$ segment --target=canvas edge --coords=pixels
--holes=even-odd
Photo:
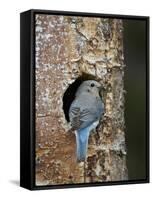
[[[20,120],[21,118],[20,125],[21,126],[20,133],[20,186],[31,190],[54,189],[70,188],[102,186],[133,184],[146,183],[150,183],[149,152],[149,93],[149,48],[150,34],[149,36],[150,16],[123,15],[113,14],[88,13],[84,12],[62,11],[40,10],[36,9],[33,9],[20,13]],[[146,38],[147,36],[146,52],[147,58],[146,62],[147,67],[146,72],[146,98],[147,102],[146,107],[147,110],[146,115],[146,122],[147,126],[146,129],[147,135],[146,168],[146,179],[138,180],[118,181],[98,183],[63,184],[59,185],[50,185],[36,186],[35,181],[35,22],[34,24],[36,14],[42,14],[71,15],[89,17],[102,17],[124,19],[129,19],[146,20],[146,33],[147,31]],[[22,78],[26,75],[23,72],[22,66],[26,67],[29,71],[29,78],[27,73],[25,79],[30,80],[25,83]],[[28,40],[26,43],[26,49],[30,49],[26,53],[29,53],[30,50],[29,58],[25,59],[25,49],[22,39]],[[29,17],[28,25],[24,27],[22,25],[24,17]],[[21,91],[23,86],[25,88],[27,83],[30,89],[26,91]],[[26,109],[26,116],[30,116],[25,123],[24,116],[25,118],[25,111]],[[26,178],[23,181],[23,173],[26,174]],[[29,159],[25,164],[24,160],[25,157]],[[23,108],[24,101],[28,104]],[[24,140],[28,141],[28,146]],[[23,32],[26,34],[23,36]],[[27,109],[30,107],[30,110]]]

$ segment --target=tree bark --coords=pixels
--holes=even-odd
[[[89,17],[77,17],[54,15],[48,15],[38,14],[36,17],[36,82],[36,185],[44,185],[61,184],[78,183],[93,182],[116,181],[127,180],[128,176],[126,164],[125,130],[124,113],[124,66],[123,43],[123,29],[122,20],[118,19],[99,18]],[[76,147],[75,136],[73,131],[68,131],[70,126],[65,117],[63,109],[63,96],[68,87],[79,77],[85,74],[91,75],[103,85],[106,91],[102,94],[105,106],[105,113],[97,128],[91,135],[89,139],[88,153],[86,162],[76,163]]]

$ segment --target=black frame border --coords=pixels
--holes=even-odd
[[[32,190],[50,189],[71,188],[86,187],[97,186],[120,185],[128,184],[149,183],[150,181],[149,154],[150,150],[149,137],[149,99],[149,73],[150,75],[149,65],[150,65],[149,61],[150,45],[149,47],[150,37],[149,33],[150,31],[150,18],[147,16],[121,15],[115,14],[88,13],[84,12],[60,11],[43,10],[31,9],[33,10],[26,11],[20,14],[20,186]],[[35,183],[35,14],[61,15],[70,16],[95,17],[112,18],[121,19],[142,20],[146,20],[146,59],[146,112],[146,149],[146,179],[122,181],[96,182],[98,183],[84,183],[68,184],[36,186]]]

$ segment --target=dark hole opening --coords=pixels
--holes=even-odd
[[[78,88],[81,84],[83,81],[88,80],[96,80],[95,76],[89,74],[83,73],[82,76],[79,77],[70,85],[69,86],[65,92],[63,96],[63,109],[65,116],[65,117],[68,122],[70,121],[69,118],[69,109],[71,104],[75,97],[75,94]]]

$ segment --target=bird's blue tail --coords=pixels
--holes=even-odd
[[[76,133],[76,138],[77,152],[76,150],[77,156],[77,162],[85,161],[87,152],[88,143],[89,133],[89,129],[87,128],[83,128],[85,129],[81,129],[77,131],[76,131],[75,135]]]

